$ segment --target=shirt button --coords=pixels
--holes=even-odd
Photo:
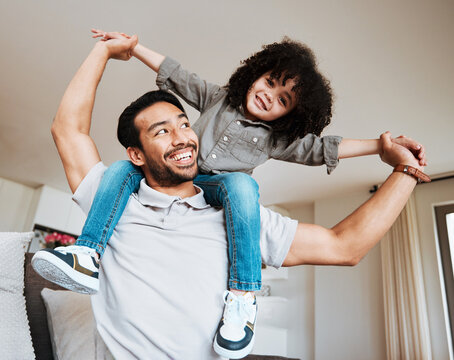
[[[228,141],[228,137],[226,136],[224,136],[223,139],[226,143]]]
[[[251,140],[255,143],[257,143],[258,139],[255,137]]]
[[[240,125],[241,124],[240,121],[236,121],[237,125]]]
[[[216,157],[216,154],[213,153],[212,155],[211,153],[211,157],[214,159],[216,159],[217,155]]]

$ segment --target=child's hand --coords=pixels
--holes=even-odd
[[[91,31],[94,35],[91,36],[94,38],[102,38],[99,40],[104,41],[106,41],[112,39],[121,39],[125,38],[127,39],[131,39],[131,36],[128,35],[124,33],[116,32],[106,32],[102,30],[98,29],[91,29]]]
[[[129,36],[123,33],[115,32],[105,32],[101,30],[94,29],[90,30],[94,33],[93,38],[97,38],[101,37],[101,41],[107,49],[109,53],[109,58],[121,60],[128,60],[132,57],[132,53],[134,48],[138,43],[138,39],[137,35]]]
[[[396,138],[392,138],[392,142],[393,142],[402,146],[403,146],[412,152],[412,153],[418,161],[420,166],[427,166],[427,162],[426,157],[425,150],[424,146],[423,146],[416,141],[403,135],[400,136]]]

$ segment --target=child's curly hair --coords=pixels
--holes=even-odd
[[[274,144],[279,139],[286,141],[287,145],[309,133],[319,136],[323,129],[331,122],[333,96],[329,81],[318,71],[315,57],[311,49],[303,44],[285,37],[281,42],[264,45],[262,50],[254,54],[242,62],[241,66],[232,74],[226,86],[231,105],[238,108],[242,105],[251,86],[257,79],[267,72],[271,71],[271,77],[278,80],[284,73],[284,82],[289,79],[294,79],[296,84],[293,89],[297,100],[297,105],[290,113],[279,119],[266,123],[272,127]]]

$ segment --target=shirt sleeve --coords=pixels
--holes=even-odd
[[[284,141],[279,140],[271,154],[271,158],[291,162],[313,166],[318,166],[326,163],[328,175],[335,169],[339,162],[338,155],[338,149],[339,145],[343,138],[339,136],[329,136],[319,137],[313,134],[309,134],[304,137],[296,140],[287,146]]]
[[[166,57],[160,67],[156,81],[157,86],[162,90],[169,90],[180,96],[190,105],[201,112],[204,111],[219,92],[221,88],[219,85],[209,83],[199,78],[199,76],[186,70],[182,69],[181,65],[172,58]]]
[[[101,161],[94,166],[90,170],[79,185],[72,197],[73,201],[81,208],[86,215],[89,213],[92,203],[101,180],[104,173],[107,168]]]
[[[265,264],[277,268],[281,267],[287,255],[296,233],[298,222],[295,220],[280,214],[270,209],[260,205],[260,218],[261,222],[260,237],[260,245],[262,261]]]

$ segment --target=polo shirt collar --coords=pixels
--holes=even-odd
[[[197,209],[202,209],[210,207],[206,202],[204,198],[203,191],[201,188],[195,185],[193,186],[199,191],[196,195],[182,199],[181,197],[168,195],[153,189],[146,182],[145,178],[141,180],[140,185],[138,192],[138,200],[142,205],[155,207],[162,208],[168,208],[175,202],[185,202],[190,206]]]

